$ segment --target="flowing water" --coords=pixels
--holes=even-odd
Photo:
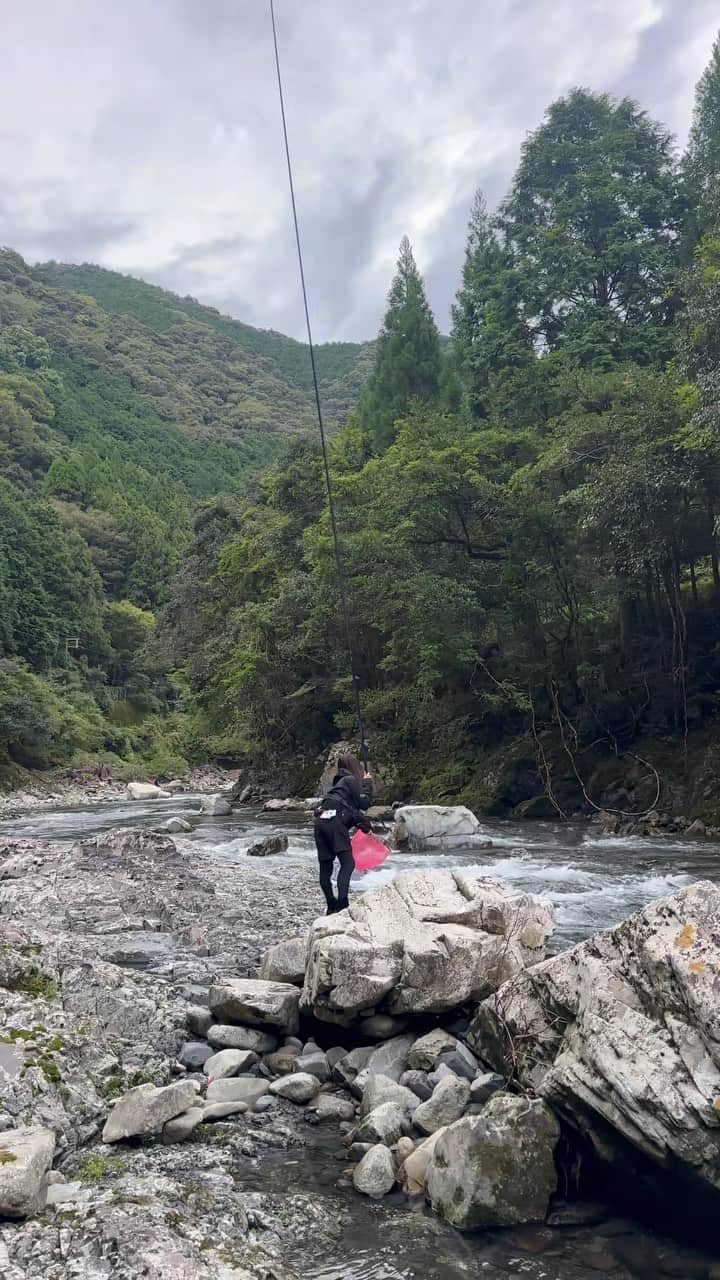
[[[305,1280],[460,1280],[477,1277],[493,1280],[517,1275],[536,1280],[588,1280],[602,1272],[613,1277],[701,1274],[695,1261],[685,1273],[681,1256],[631,1224],[616,1224],[606,1237],[603,1226],[562,1231],[533,1228],[476,1237],[461,1237],[415,1204],[408,1206],[397,1193],[375,1206],[337,1185],[341,1167],[319,1138],[300,1153],[270,1153],[258,1171],[255,1190],[306,1190],[352,1210],[352,1225],[331,1255],[323,1259],[300,1257],[291,1260]],[[496,876],[514,889],[548,894],[555,904],[557,925],[552,944],[557,951],[614,924],[646,904],[700,878],[720,881],[720,844],[677,836],[650,838],[604,838],[586,825],[488,820],[481,833],[493,846],[428,854],[394,854],[384,866],[355,880],[355,892],[388,882],[399,870],[460,867],[469,874]],[[180,841],[226,863],[244,862],[247,847],[262,836],[283,832],[289,837],[288,853],[273,857],[273,867],[280,879],[283,865],[314,861],[314,845],[308,820],[301,814],[266,814],[250,811],[215,820],[198,814],[199,797],[181,796],[164,801],[107,803],[93,806],[39,811],[0,823],[0,836],[71,842],[119,825],[154,825],[174,813],[187,817],[194,830]]]

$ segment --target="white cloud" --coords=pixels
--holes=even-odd
[[[495,199],[508,185],[525,132],[537,125],[548,102],[575,83],[637,95],[673,128],[687,130],[693,90],[715,34],[708,0],[599,0],[366,0],[276,0],[290,128],[316,332],[318,338],[371,336],[378,326],[400,236],[407,231],[430,284],[431,300],[443,327],[462,259],[465,215],[478,183]],[[197,295],[251,322],[303,334],[267,10],[262,0],[154,0],[128,0],[114,7],[78,0],[5,0],[0,90],[0,237],[32,259],[52,257],[98,261]]]

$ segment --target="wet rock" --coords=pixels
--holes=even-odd
[[[204,1064],[205,1075],[211,1080],[216,1080],[240,1075],[248,1072],[258,1061],[258,1056],[250,1050],[233,1049],[229,1048],[220,1051],[208,1057]]]
[[[207,1031],[207,1038],[210,1045],[217,1050],[229,1048],[249,1050],[259,1055],[270,1053],[277,1047],[278,1041],[276,1037],[256,1029],[230,1024],[216,1024],[210,1026]],[[213,1015],[209,1014],[211,1020]]]
[[[259,1114],[275,1109],[277,1106],[277,1099],[269,1094],[257,1099],[253,1106],[253,1112]]]
[[[151,1084],[142,1084],[132,1089],[117,1101],[110,1114],[103,1130],[102,1139],[104,1143],[114,1143],[127,1137],[160,1131],[165,1123],[187,1110],[197,1101],[197,1088],[193,1081],[184,1080],[162,1088],[157,1088]]]
[[[703,837],[707,836],[707,828],[705,823],[699,819],[695,819],[686,829],[686,834],[692,836],[699,836]]]
[[[431,1082],[427,1073],[419,1070],[410,1070],[404,1072],[400,1078],[399,1083],[414,1092],[421,1101],[425,1101],[432,1096],[434,1086]]]
[[[201,796],[201,812],[207,816],[218,817],[229,816],[232,811],[231,801],[228,797],[219,793]]]
[[[270,1092],[275,1095],[299,1104],[303,1104],[312,1100],[320,1090],[320,1082],[315,1076],[301,1071],[293,1074],[281,1077],[270,1085]]]
[[[171,798],[171,793],[154,784],[138,782],[129,782],[127,785],[127,792],[128,798],[135,800],[143,800],[161,798]]]
[[[461,872],[400,872],[391,883],[352,898],[348,911],[315,921],[310,930],[301,1008],[319,1019],[349,1026],[373,1012],[399,1016],[411,1013],[439,1013],[483,998],[527,965],[543,959],[545,938],[552,932],[552,907],[546,900],[529,895],[511,895],[500,882],[474,879]]]
[[[179,817],[172,817],[160,825],[159,831],[171,834],[180,834],[192,832],[192,825],[184,819]]]
[[[260,978],[269,981],[302,985],[304,980],[307,944],[304,936],[283,941],[269,948],[264,954],[260,969]]]
[[[198,1005],[192,1005],[186,1010],[185,1019],[188,1029],[198,1036],[202,1037],[206,1037],[213,1022],[213,1016],[206,1007]],[[232,1047],[223,1045],[218,1047]]]
[[[299,990],[291,984],[240,978],[221,980],[209,990],[209,1008],[220,1022],[236,1022],[261,1029],[293,1034],[299,1025],[298,1012]]]
[[[297,1060],[296,1067],[297,1071],[313,1075],[322,1083],[329,1082],[331,1074],[327,1056],[318,1046],[309,1042],[302,1054]]]
[[[353,1184],[356,1190],[371,1198],[381,1198],[391,1190],[395,1183],[395,1172],[392,1157],[386,1146],[376,1145],[371,1148],[356,1167],[353,1174]]]
[[[363,1158],[372,1148],[374,1144],[366,1142],[352,1142],[348,1148],[347,1153],[347,1158],[353,1163],[359,1163]]]
[[[282,1076],[294,1073],[297,1069],[297,1063],[300,1056],[300,1050],[291,1046],[285,1046],[266,1056],[263,1061],[263,1066],[269,1071],[272,1076]]]
[[[263,1096],[269,1092],[268,1082],[257,1077],[240,1076],[212,1081],[207,1088],[206,1101],[210,1103],[244,1102],[249,1107],[253,1105],[258,1098]]]
[[[413,1123],[421,1132],[430,1135],[438,1129],[452,1124],[462,1116],[470,1100],[470,1086],[467,1081],[453,1075],[442,1080],[436,1087],[430,1099],[420,1104],[413,1115]]]
[[[407,1069],[415,1069],[426,1072],[433,1071],[441,1056],[455,1049],[457,1043],[457,1039],[442,1029],[437,1028],[416,1040],[409,1051],[407,1058]]]
[[[462,1042],[458,1042],[452,1051],[441,1054],[438,1060],[437,1067],[445,1066],[457,1075],[463,1077],[469,1081],[473,1081],[478,1071],[478,1062],[474,1055]]]
[[[40,1126],[29,1126],[10,1130],[0,1134],[0,1217],[23,1218],[35,1213],[42,1206],[44,1177],[52,1162],[55,1149],[55,1137],[51,1131]]]
[[[387,1102],[382,1104],[362,1119],[360,1123],[354,1131],[353,1135],[354,1141],[369,1142],[373,1144],[382,1143],[388,1146],[394,1145],[403,1134],[408,1120],[407,1108],[394,1102]]]
[[[339,1061],[346,1056],[348,1051],[340,1046],[334,1046],[327,1050],[326,1055],[331,1072],[332,1072]]]
[[[367,1082],[372,1076],[381,1075],[398,1082],[406,1067],[407,1056],[414,1039],[411,1034],[394,1038],[383,1043],[377,1048],[372,1050],[365,1065],[355,1078],[353,1091],[361,1096]]]
[[[304,800],[293,797],[281,799],[269,799],[263,806],[264,810],[270,812],[286,812],[305,811],[307,806]]]
[[[469,1035],[481,1054],[500,1071],[516,1070],[521,1083],[540,1093],[570,1123],[589,1136],[604,1159],[627,1163],[626,1141],[655,1163],[657,1171],[686,1172],[715,1190],[720,1190],[720,1054],[716,976],[720,962],[720,886],[700,881],[661,901],[655,902],[617,926],[534,968],[530,979],[520,975],[478,1009]]]
[[[433,1208],[451,1224],[463,1230],[499,1227],[544,1220],[550,1197],[555,1190],[557,1181],[554,1152],[560,1132],[557,1120],[542,1101],[497,1094],[478,1117],[465,1117],[447,1128],[436,1144],[427,1172],[427,1189]]]
[[[185,791],[185,783],[179,779],[173,779],[163,784],[165,789],[174,795],[181,793]]]
[[[320,1093],[311,1105],[320,1122],[352,1121],[355,1114],[355,1106],[351,1101],[329,1093]]]
[[[547,1224],[551,1227],[567,1227],[594,1226],[608,1219],[610,1212],[607,1204],[594,1201],[578,1200],[576,1201],[560,1201],[554,1202],[551,1210],[547,1216]]]
[[[410,1196],[425,1194],[427,1183],[427,1171],[437,1142],[446,1131],[444,1127],[435,1132],[414,1148],[413,1152],[404,1160],[400,1173],[400,1181],[403,1191]]]
[[[379,1106],[388,1102],[393,1102],[405,1109],[408,1114],[412,1114],[419,1105],[419,1099],[414,1092],[388,1077],[381,1075],[376,1075],[369,1078],[363,1090],[362,1099],[360,1106],[360,1115],[365,1116],[369,1114]]]
[[[184,1043],[177,1060],[190,1071],[202,1071],[205,1064],[212,1054],[212,1049],[205,1041],[196,1041]]]
[[[200,1105],[191,1108],[179,1116],[166,1122],[162,1131],[162,1140],[164,1144],[169,1145],[180,1142],[185,1141],[190,1135],[204,1120],[204,1106]]]
[[[357,1078],[364,1069],[375,1051],[374,1047],[361,1047],[344,1054],[331,1066],[332,1075],[334,1080],[341,1085],[355,1092],[354,1085]],[[356,1093],[359,1098],[362,1094],[362,1084]]]
[[[288,850],[288,839],[287,835],[281,834],[277,835],[270,835],[252,844],[247,850],[247,856],[254,857],[265,857],[275,855]]]
[[[471,1102],[477,1104],[484,1104],[496,1093],[505,1090],[506,1083],[503,1077],[493,1072],[486,1072],[476,1077],[471,1083]]]

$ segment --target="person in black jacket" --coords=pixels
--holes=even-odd
[[[365,771],[355,756],[349,753],[340,756],[332,783],[316,813],[314,832],[319,863],[319,882],[326,900],[328,915],[347,908],[349,884],[354,867],[350,839],[350,829],[357,827],[370,832],[370,824],[364,813],[371,805],[373,789],[371,775]],[[339,862],[337,881],[337,897],[333,894],[332,875],[336,857]]]

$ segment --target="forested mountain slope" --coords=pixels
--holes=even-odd
[[[102,711],[110,709],[102,690],[138,682],[136,716],[158,701],[140,667],[139,655],[190,537],[193,511],[206,498],[241,493],[259,470],[285,449],[289,439],[316,429],[305,347],[281,335],[261,332],[141,282],[93,267],[28,266],[16,252],[0,249],[0,661],[0,747],[30,761],[72,755],[74,738],[62,709],[75,683],[84,709],[97,727],[86,745],[103,745]],[[360,394],[373,348],[340,344],[317,349],[328,423],[343,419]],[[38,715],[25,724],[35,693]]]

